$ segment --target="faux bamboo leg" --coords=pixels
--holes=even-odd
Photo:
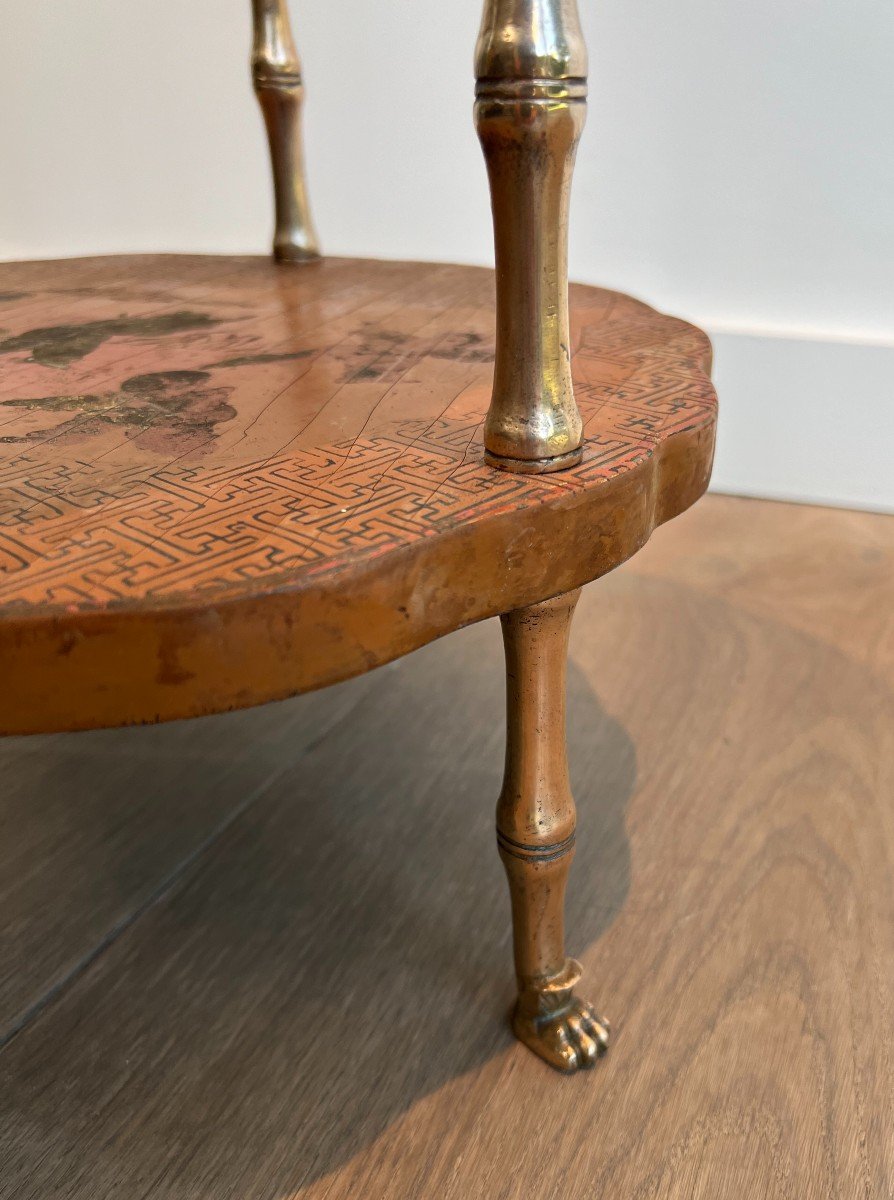
[[[592,1065],[608,1044],[608,1025],[573,990],[581,974],[580,964],[564,955],[564,893],[575,841],[575,809],[568,779],[565,726],[566,661],[570,624],[580,590],[502,616],[507,669],[507,744],[504,782],[497,809],[498,848],[508,876],[511,896],[515,963],[519,991],[512,1027],[521,1041],[555,1067],[567,1072]]]
[[[252,74],[255,92],[263,112],[270,148],[275,200],[275,231],[273,247],[274,258],[283,262],[301,262],[319,258],[319,249],[310,213],[304,172],[301,125],[303,87],[300,63],[291,33],[286,0],[252,0],[253,28]]]
[[[485,427],[485,457],[490,464],[510,471],[547,472],[575,465],[582,455],[582,424],[573,393],[570,365],[567,263],[569,193],[576,148],[585,120],[587,58],[575,0],[486,0],[476,54],[476,126],[487,164],[493,213],[497,291],[497,332],[493,392]]]

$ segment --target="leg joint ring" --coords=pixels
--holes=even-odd
[[[498,829],[497,834],[498,847],[501,853],[527,861],[536,862],[549,862],[560,858],[572,851],[575,843],[575,833],[573,832],[566,838],[558,842],[547,844],[537,844],[523,843],[509,837]]]

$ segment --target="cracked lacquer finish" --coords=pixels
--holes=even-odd
[[[482,436],[494,364],[493,273],[473,268],[333,259],[285,272],[261,258],[171,257],[9,264],[0,269],[0,617],[0,732],[77,728],[178,717],[256,703],[322,685],[374,667],[462,624],[532,604],[598,577],[635,552],[656,525],[685,508],[706,488],[716,419],[707,341],[700,332],[629,298],[594,288],[571,287],[572,372],[586,436],[582,463],[572,470],[538,477],[492,471],[483,462]]]

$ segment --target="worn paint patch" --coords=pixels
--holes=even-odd
[[[492,363],[494,359],[494,341],[485,339],[474,331],[461,331],[446,337],[439,335],[429,338],[403,334],[386,330],[374,329],[368,332],[364,330],[361,337],[330,348],[329,355],[342,363],[346,382],[390,381],[396,378],[413,362],[428,357],[465,363]]]
[[[30,360],[45,366],[64,367],[89,355],[104,342],[116,336],[147,338],[166,336],[182,332],[212,328],[221,322],[207,313],[181,311],[153,316],[139,317],[122,316],[117,318],[81,323],[36,328],[0,341],[0,355],[30,350]]]
[[[210,364],[208,368],[228,368],[301,359],[316,353],[315,349],[306,349],[298,351],[283,353],[262,353],[251,355],[246,355],[227,359]]]
[[[492,341],[489,345],[479,334],[470,331],[458,333],[449,337],[435,346],[430,352],[432,357],[449,360],[473,363],[490,363],[494,361],[494,347]]]
[[[413,338],[403,334],[375,328],[361,330],[358,337],[347,339],[329,348],[327,356],[341,363],[344,382],[360,382],[385,380],[396,377],[407,364],[415,349]]]
[[[204,387],[210,376],[206,371],[181,370],[138,375],[125,380],[118,391],[100,394],[64,395],[35,398],[19,398],[2,402],[2,407],[18,407],[50,413],[71,412],[77,414],[61,424],[30,431],[25,435],[0,437],[2,443],[29,443],[49,438],[64,442],[80,442],[110,427],[122,429],[126,437],[141,448],[164,453],[172,450],[184,452],[206,444],[215,437],[217,425],[234,419],[237,410],[227,402],[232,390],[228,387]]]

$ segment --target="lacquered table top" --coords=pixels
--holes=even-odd
[[[693,501],[708,482],[716,409],[707,339],[695,328],[614,292],[571,286],[573,375],[587,440],[584,462],[573,470],[545,476],[511,475],[483,464],[481,439],[493,365],[493,275],[479,268],[333,259],[293,269],[261,258],[153,256],[10,264],[0,267],[0,653],[24,674],[29,656],[48,677],[24,707],[45,708],[65,638],[73,639],[79,664],[62,690],[83,681],[80,716],[69,701],[50,704],[50,727],[180,715],[269,698],[354,673],[506,604],[531,602],[617,565],[661,521]],[[143,706],[135,696],[97,699],[104,666],[89,663],[88,643],[129,656],[136,676],[149,678],[172,621],[187,659],[213,622],[232,620],[240,653],[299,655],[301,665],[264,684],[256,673],[189,686]],[[41,723],[6,711],[0,700],[0,728]],[[234,646],[221,634],[217,654],[233,656]],[[192,665],[174,666],[171,673],[194,676]],[[629,509],[620,530],[617,504]]]

